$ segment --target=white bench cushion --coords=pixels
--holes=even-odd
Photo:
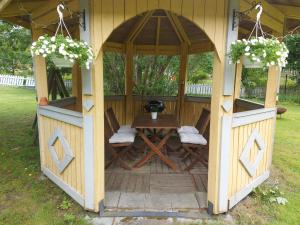
[[[116,133],[109,139],[109,143],[113,144],[120,143],[133,143],[135,138],[135,134],[131,133]]]
[[[123,125],[122,127],[121,125],[118,131],[118,133],[131,133],[136,134],[137,132],[135,128],[131,128],[131,126],[129,125]]]
[[[184,133],[179,133],[180,139],[182,143],[197,144],[201,145],[205,145],[207,144],[207,140],[200,134]]]
[[[190,126],[182,126],[179,128],[177,128],[177,132],[180,133],[192,133],[197,134],[199,133],[198,129],[194,128],[196,127]]]

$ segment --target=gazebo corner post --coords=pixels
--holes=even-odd
[[[275,107],[277,102],[278,86],[280,81],[280,77],[281,71],[280,67],[276,66],[270,66],[268,70],[268,74],[266,91],[265,100],[265,108],[271,108]]]
[[[75,63],[75,64],[72,69],[72,96],[75,97],[76,97],[76,102],[75,109],[76,111],[80,111],[82,108],[82,87],[81,82],[82,84],[81,74],[81,70],[78,63]],[[74,32],[73,36],[78,39],[80,38],[80,31],[79,26]]]
[[[37,102],[39,103],[41,98],[45,96],[48,100],[48,87],[47,78],[46,59],[41,56],[35,56],[33,60],[33,68],[36,86],[37,98],[38,98]],[[35,41],[39,38],[38,37],[44,34],[43,29],[37,29],[33,27],[32,26],[31,32],[32,30],[32,37],[33,41]]]
[[[179,122],[180,126],[183,123],[184,119],[184,109],[185,93],[187,77],[187,73],[188,57],[188,47],[187,43],[183,42],[181,45],[180,50],[180,69],[179,73],[178,90],[177,110],[177,115]]]
[[[95,3],[95,1],[90,1],[80,0],[80,10],[85,12],[85,27],[80,27],[80,38],[90,44],[93,48],[95,56],[93,64],[91,65],[89,69],[83,68],[81,69],[82,79],[82,103],[83,125],[84,157],[83,175],[84,177],[84,205],[85,209],[97,212],[100,210],[100,204],[104,199],[104,176],[105,171],[104,168],[104,102],[103,79],[103,52],[101,47],[102,41],[96,38],[101,36],[101,27],[96,19],[99,15],[98,7],[92,7]]]
[[[126,124],[131,124],[133,115],[133,66],[134,62],[133,57],[134,57],[133,52],[133,43],[130,41],[126,43],[126,45],[125,52],[126,50],[125,59],[125,110],[126,120]]]
[[[39,107],[40,99],[44,97],[48,98],[48,87],[47,76],[46,59],[41,56],[35,56],[33,59],[33,69],[35,81],[36,90],[37,98],[37,117],[38,125],[39,145],[41,166],[42,169],[45,163],[44,149],[42,145],[44,136],[40,132],[45,129],[43,129],[43,124],[39,115]],[[32,33],[32,40],[35,41],[39,38],[38,37],[44,34],[43,30],[32,27],[31,29]]]
[[[211,118],[210,131],[208,180],[208,213],[213,214],[217,214],[229,211],[228,210],[229,191],[231,179],[230,171],[231,151],[231,143],[232,123],[234,103],[234,99],[239,93],[234,90],[240,87],[236,86],[239,78],[236,72],[236,65],[230,63],[229,53],[231,43],[237,40],[238,36],[238,27],[232,25],[236,22],[232,15],[233,11],[239,10],[239,0],[232,0],[227,2],[228,4],[226,16],[224,19],[225,21],[227,17],[227,25],[225,30],[224,28],[223,39],[224,41],[220,52],[215,51],[213,77],[213,89],[211,101]]]

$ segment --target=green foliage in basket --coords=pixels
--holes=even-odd
[[[287,59],[289,51],[284,43],[279,41],[274,38],[270,38],[272,39],[261,37],[253,38],[249,40],[244,39],[242,40],[238,40],[232,43],[230,49],[230,53],[229,53],[232,63],[239,63],[241,57],[245,56],[249,58],[251,62],[256,62],[261,63],[265,67],[276,65],[283,67],[285,67],[287,63]]]
[[[86,67],[88,70],[93,58],[93,52],[91,47],[85,42],[74,40],[68,37],[64,37],[63,35],[58,35],[55,37],[53,36],[51,37],[47,35],[44,35],[39,37],[37,41],[32,43],[31,52],[32,56],[37,56],[39,55],[43,57],[49,57],[50,59],[54,56],[67,60],[73,63],[73,62],[77,61],[81,67]]]

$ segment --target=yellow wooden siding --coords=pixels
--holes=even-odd
[[[269,169],[270,164],[270,160],[272,156],[273,143],[274,127],[274,118],[269,119],[254,123],[233,128],[232,130],[231,143],[230,161],[228,196],[230,198],[234,196],[237,192],[243,189],[246,185],[250,183]],[[243,150],[247,142],[247,141],[254,129],[257,129],[265,143],[266,149],[262,159],[258,166],[254,176],[252,177],[248,174],[246,170],[240,161],[240,157]],[[258,148],[256,144],[253,144],[249,156],[250,163],[254,161],[256,156],[257,156]]]
[[[184,104],[184,111],[183,109],[184,114],[182,118],[183,120],[181,124],[188,125],[195,125],[198,120],[203,108],[209,109],[210,111],[210,103],[197,102],[185,101]]]
[[[115,100],[117,99],[111,100],[106,100],[105,98],[104,105],[104,109],[105,111],[109,108],[111,107],[115,113],[118,120],[121,125],[124,125],[126,122],[125,104],[125,100]]]
[[[42,166],[47,168],[64,182],[72,187],[79,193],[84,197],[84,162],[83,139],[83,129],[79,127],[60,121],[43,116],[39,116],[39,121],[44,125],[40,127],[40,135],[43,137],[39,140],[42,141],[41,146],[41,156],[43,159]],[[51,157],[48,146],[48,141],[54,132],[56,128],[60,129],[62,131],[63,135],[69,144],[73,152],[74,157],[70,164],[66,168],[62,173],[59,173],[58,169]],[[56,141],[55,145],[54,145],[59,159],[63,158],[63,152],[62,147],[59,141]]]
[[[100,31],[101,35],[95,35],[94,49],[97,55],[100,50],[102,45],[106,40],[114,29],[127,20],[137,15],[146,11],[162,8],[183,16],[194,22],[197,26],[205,32],[213,43],[216,43],[216,49],[219,55],[224,51],[223,31],[225,27],[226,21],[225,19],[227,6],[225,1],[217,4],[217,0],[188,0],[183,2],[182,0],[150,0],[146,1],[124,0],[93,0],[93,10],[96,21],[95,24],[97,30]]]
[[[185,101],[184,104],[184,114],[182,124],[189,125],[195,125],[197,121],[198,120],[203,108],[211,109],[210,108],[210,103],[198,102],[194,101]],[[112,107],[120,124],[123,125],[126,123],[125,106],[125,101],[121,99],[105,99],[105,110],[106,110],[111,107]],[[138,115],[139,114],[144,112],[144,105],[145,105],[147,101],[135,100],[133,105],[133,109],[131,118],[131,122],[133,121],[134,117]],[[163,113],[166,114],[176,114],[176,100],[165,100],[163,101],[166,107]]]

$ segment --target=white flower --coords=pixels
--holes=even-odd
[[[40,48],[46,49],[48,47],[46,45],[42,45],[42,47]]]
[[[46,54],[41,55],[45,58],[46,56],[47,58],[47,54]]]
[[[45,52],[44,49],[39,49],[39,52],[42,54]]]
[[[249,52],[250,50],[250,46],[247,46],[245,49],[246,52]]]
[[[39,56],[38,55],[40,54],[38,50],[36,50],[35,53],[35,55]]]
[[[274,63],[276,62],[272,61],[270,63],[272,66],[276,64]]]
[[[248,51],[246,54],[245,52],[245,56],[250,56],[250,53]]]
[[[34,42],[33,41],[32,46],[36,46],[36,42]]]
[[[276,55],[280,56],[282,54],[279,50],[278,52],[277,50]]]
[[[55,42],[56,39],[55,36],[51,37],[50,41],[51,40],[53,42]]]
[[[46,40],[43,41],[44,45],[48,45],[50,43]]]
[[[43,40],[46,39],[42,36],[41,36],[37,39],[39,40]]]

